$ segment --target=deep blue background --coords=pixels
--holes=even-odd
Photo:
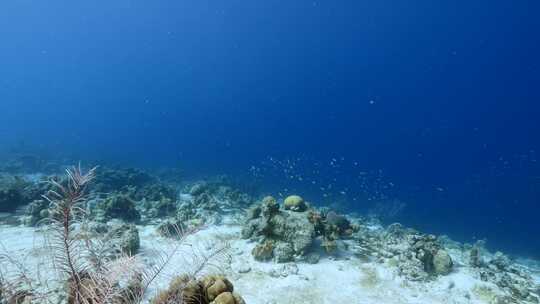
[[[333,183],[333,188],[320,191],[338,193],[347,188],[346,205],[353,209],[366,210],[371,201],[351,199],[363,191],[407,201],[407,208],[398,220],[427,231],[447,234],[464,241],[487,237],[489,245],[516,253],[540,256],[540,170],[537,160],[540,149],[540,57],[540,1],[278,1],[202,0],[126,1],[62,1],[10,0],[0,3],[0,146],[4,149],[23,143],[60,155],[146,166],[180,166],[192,174],[215,173],[244,174],[266,166],[261,173],[265,182],[281,188],[287,179],[280,180],[283,163],[267,169],[269,160],[303,159],[294,169],[307,175],[324,166],[315,179],[321,184]],[[300,192],[303,184],[311,200],[323,202],[323,197],[308,191],[319,187],[304,179],[295,179],[294,186]],[[368,180],[359,191],[358,176]]]

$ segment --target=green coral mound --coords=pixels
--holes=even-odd
[[[128,195],[122,194],[113,194],[105,199],[105,200],[100,206],[103,212],[103,216],[107,219],[117,218],[122,219],[128,221],[136,221],[140,220],[141,216],[135,207],[135,203]]]
[[[307,210],[307,205],[303,198],[297,195],[292,195],[287,197],[284,201],[284,209],[286,210],[290,210],[299,212],[303,212]]]

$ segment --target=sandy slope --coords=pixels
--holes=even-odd
[[[386,303],[486,303],[473,296],[470,291],[477,285],[484,285],[484,283],[474,278],[467,268],[459,267],[453,273],[434,282],[426,283],[410,283],[398,277],[390,267],[375,263],[365,263],[353,257],[336,260],[324,258],[317,264],[279,264],[258,262],[253,259],[250,253],[255,244],[239,239],[240,226],[214,226],[200,232],[188,241],[195,243],[211,244],[219,240],[226,240],[230,242],[232,259],[230,266],[223,269],[233,282],[237,291],[243,296],[248,303],[257,304],[347,303],[377,304]],[[141,227],[143,253],[147,250],[163,243],[156,240],[153,227]],[[183,259],[179,258],[172,265],[181,265]],[[285,276],[275,276],[283,272],[292,274]],[[246,273],[239,273],[247,269],[252,269]],[[167,282],[162,281],[158,284],[162,286]]]

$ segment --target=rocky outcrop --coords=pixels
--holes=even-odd
[[[389,263],[387,264],[396,266],[398,274],[412,281],[426,281],[444,275],[451,273],[454,264],[452,258],[439,241],[436,236],[432,235],[422,234],[412,229],[407,229],[399,224],[392,224],[388,228],[376,230],[361,229],[354,235],[354,239],[357,241],[358,245],[355,249],[358,255],[365,258],[374,258],[379,261]]]
[[[279,262],[285,262],[292,261],[295,257],[305,255],[308,251],[315,237],[315,230],[313,225],[309,221],[307,213],[282,210],[276,200],[272,197],[265,197],[260,205],[252,207],[248,213],[248,220],[244,226],[242,232],[242,237],[252,239],[259,243],[252,252],[255,258],[261,260],[269,260],[273,258]]]

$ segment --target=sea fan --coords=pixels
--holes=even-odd
[[[84,228],[86,193],[87,186],[95,177],[95,167],[84,174],[79,166],[66,170],[67,181],[63,183],[53,180],[51,182],[53,188],[45,198],[51,203],[51,217],[50,222],[47,226],[47,242],[53,254],[52,259],[54,265],[63,280],[67,280],[68,292],[68,303],[79,304],[94,304],[121,303],[123,299],[137,299],[128,295],[130,292],[129,288],[122,288],[120,283],[131,280],[140,273],[136,257],[125,255],[117,255],[112,257],[111,252],[119,252],[114,250],[104,242],[91,238]]]
[[[80,303],[84,302],[80,295],[86,294],[81,275],[88,273],[88,264],[83,254],[84,247],[81,243],[81,238],[78,237],[77,229],[80,225],[84,212],[83,204],[86,200],[86,190],[88,185],[95,176],[95,167],[83,175],[80,165],[66,170],[67,180],[65,184],[54,180],[49,181],[53,188],[43,197],[51,203],[51,212],[50,225],[48,225],[48,243],[53,254],[53,263],[59,273],[67,277],[69,283],[70,293],[73,297],[73,303]]]

